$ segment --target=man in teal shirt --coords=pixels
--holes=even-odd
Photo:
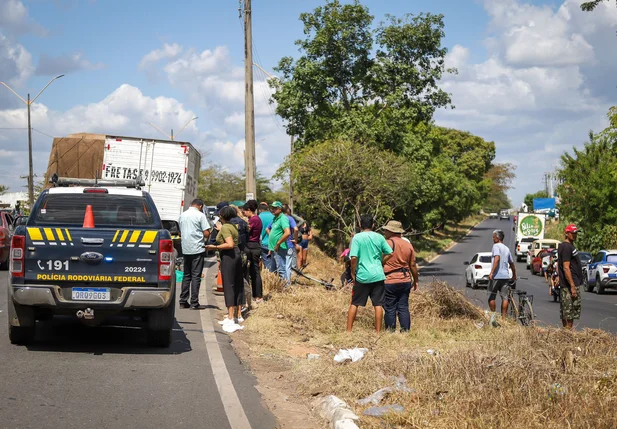
[[[286,269],[288,253],[287,250],[288,249],[287,240],[290,235],[290,224],[288,218],[283,212],[283,203],[276,201],[272,203],[274,218],[272,224],[267,228],[270,230],[269,235],[268,247],[270,255],[273,256],[274,262],[276,265],[276,271],[282,279],[286,280],[289,285],[290,279]]]
[[[262,202],[259,206],[259,217],[262,221],[261,244],[261,256],[263,264],[268,271],[272,272],[274,271],[273,260],[272,256],[269,253],[268,245],[269,239],[269,235],[267,231],[267,227],[271,224],[274,219],[274,215],[271,213],[267,204]]]
[[[372,215],[361,215],[361,225],[362,231],[353,237],[350,250],[351,266],[351,273],[354,284],[352,294],[352,301],[348,313],[347,332],[351,332],[356,317],[358,306],[366,306],[369,295],[375,310],[375,326],[378,333],[381,329],[383,317],[383,302],[385,294],[385,276],[383,268],[393,252],[383,236],[373,231],[374,227],[374,221]]]

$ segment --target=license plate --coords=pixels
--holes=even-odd
[[[72,300],[79,301],[108,301],[111,299],[110,292],[110,288],[72,288]]]

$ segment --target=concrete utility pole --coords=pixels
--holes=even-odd
[[[254,110],[253,64],[252,53],[252,23],[251,0],[244,0],[244,18],[245,52],[245,163],[246,185],[246,200],[252,199],[256,199],[256,168],[255,145]]]
[[[31,106],[30,95],[28,92],[27,99],[27,106],[28,140],[29,164],[28,191],[29,199],[29,206],[31,210],[34,203],[33,174],[33,170],[32,147],[32,142],[31,119]]]
[[[0,84],[7,88],[23,102],[27,105],[28,142],[29,164],[28,189],[29,197],[29,208],[32,209],[34,202],[34,195],[33,182],[34,178],[33,171],[32,146],[31,110],[31,106],[52,82],[64,76],[65,75],[59,75],[50,80],[44,88],[31,100],[29,93],[26,100],[20,96],[9,86],[4,82],[0,82]]]
[[[293,171],[293,160],[291,159],[293,155],[294,149],[294,137],[292,134],[291,137],[290,152],[289,175],[289,206],[293,214],[294,209],[293,200],[294,197],[293,192],[293,177],[292,179]]]

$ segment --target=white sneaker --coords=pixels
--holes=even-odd
[[[217,322],[221,325],[225,325],[230,323],[234,323],[234,320],[227,317],[226,317],[222,320]]]
[[[237,323],[243,323],[245,319],[243,317],[239,317],[238,319],[237,317]]]

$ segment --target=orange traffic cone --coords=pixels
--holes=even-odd
[[[223,292],[222,275],[221,276],[220,266],[220,262],[218,265],[218,269],[216,285],[217,285],[216,292]]]
[[[94,221],[94,217],[92,207],[91,205],[87,205],[85,214],[84,219],[83,228],[94,228],[95,226]]]

